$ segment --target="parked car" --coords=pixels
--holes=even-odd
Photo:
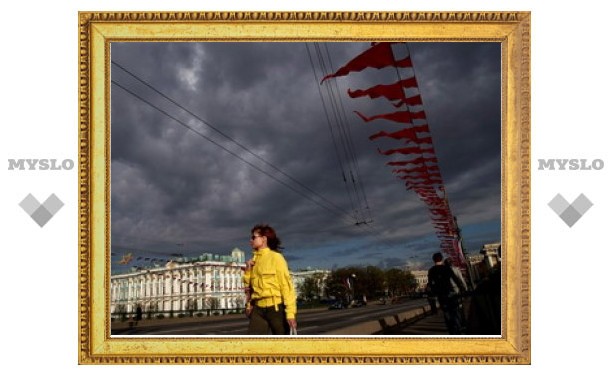
[[[330,310],[343,309],[347,308],[345,304],[341,302],[336,302],[334,303],[327,308]]]
[[[352,301],[350,307],[360,307],[365,306],[368,304],[364,301],[359,299],[357,300]]]

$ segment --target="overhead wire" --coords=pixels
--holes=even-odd
[[[338,100],[339,96],[332,85],[328,82],[324,85],[329,99],[330,106],[332,110],[338,134],[346,162],[348,172],[343,172],[343,178],[349,182],[351,187],[351,202],[354,198],[353,212],[354,211],[360,222],[364,219],[361,214],[361,206],[358,195],[355,189],[355,180],[353,172],[352,162],[350,152],[350,146],[347,140],[346,132],[341,115],[341,110]],[[317,55],[321,72],[333,72],[333,68],[326,66],[325,60],[318,43],[314,43],[315,50]]]
[[[363,202],[364,209],[367,213],[367,218],[371,220],[371,214],[369,205],[360,172],[357,156],[355,150],[356,150],[353,139],[345,107],[342,98],[338,84],[338,81],[334,79],[333,82],[337,99],[341,113],[342,121],[341,125],[346,135],[346,139],[348,144],[351,162],[357,178],[353,183],[358,186],[355,190],[358,196],[361,194],[361,199]],[[332,60],[331,53],[329,52],[328,45],[324,44],[325,50],[330,69],[335,66]],[[367,222],[365,218],[362,221]]]
[[[242,157],[221,144],[217,142],[191,126],[180,120],[134,92],[114,80],[111,80],[112,83],[121,89],[159,112],[169,118],[173,120],[182,126],[215,145],[240,160],[254,169],[265,175],[294,192],[300,195],[306,199],[327,210],[332,213],[341,217],[346,217],[350,215],[330,207],[296,189],[290,185],[265,171]]]
[[[346,155],[346,148],[341,137],[338,143],[334,134],[334,129],[332,119],[332,117],[337,125],[339,121],[336,110],[331,101],[329,101],[329,106],[324,97],[323,92],[319,83],[319,77],[316,72],[315,63],[307,43],[306,46],[314,76],[315,81],[321,100],[328,124],[332,141],[336,154],[337,160],[341,170],[342,177],[345,187],[345,189],[352,211],[357,213],[357,206],[353,197],[353,195],[349,187],[346,171],[347,169],[339,151],[338,145],[339,143],[343,151]],[[317,45],[312,46],[315,51],[321,72],[327,72],[326,68],[322,66],[321,56],[317,51]],[[329,88],[327,88],[328,94],[327,92],[328,97],[330,96],[329,92]],[[358,218],[357,223],[360,221]]]
[[[149,83],[115,61],[111,61],[111,63],[153,91],[205,125],[206,126],[233,143],[254,157],[285,177],[300,187],[309,192],[336,209],[341,212],[346,212],[346,211],[323,196],[291,176],[274,164],[257,154],[240,142],[225,133],[213,125],[162,92]]]
[[[330,100],[333,116],[338,128],[339,137],[347,162],[343,163],[339,153],[336,139],[334,135],[330,112],[326,105],[323,94],[319,85],[317,85],[324,109],[339,165],[346,185],[348,185],[345,170],[346,168],[351,176],[351,183],[353,187],[353,194],[347,189],[352,207],[356,215],[352,215],[295,179],[276,166],[258,155],[242,144],[220,130],[213,125],[162,92],[146,81],[115,61],[111,61],[111,63],[139,82],[223,137],[232,142],[251,155],[293,182],[300,187],[318,197],[331,206],[328,206],[298,190],[290,185],[258,167],[196,129],[177,118],[115,80],[110,81],[124,91],[177,123],[232,155],[251,167],[324,209],[342,218],[349,217],[352,225],[359,225],[363,224],[367,226],[363,230],[370,233],[385,244],[376,228],[369,224],[371,220],[370,210],[358,169],[356,154],[346,114],[339,93],[338,83],[334,79],[335,87],[335,94],[333,88],[327,88]],[[330,72],[332,64],[330,56],[328,60],[330,67],[326,67],[325,60],[320,48],[316,46],[317,55],[322,72]],[[315,78],[318,84],[317,74],[310,49],[306,46]],[[368,211],[369,222],[361,213],[362,208]],[[355,169],[356,176],[352,175]],[[366,205],[361,204],[362,200]]]
[[[382,244],[390,248],[395,246],[382,239],[379,228],[371,224],[372,220],[371,211],[359,172],[356,150],[350,131],[349,123],[338,84],[337,80],[333,79],[333,88],[331,83],[326,86],[329,99],[329,106],[333,110],[339,137],[344,150],[347,163],[339,162],[341,167],[347,166],[350,174],[354,192],[358,203],[357,209],[361,212],[362,208],[367,212],[367,220],[362,214],[360,219],[355,225],[359,226],[363,225],[367,227],[360,227],[361,230],[370,234]],[[334,72],[334,66],[327,45],[325,45],[325,55],[315,42],[313,48],[317,54],[317,60],[321,71],[324,75],[330,72]],[[319,85],[321,78],[317,75],[315,65],[308,44],[306,45],[315,79],[327,118],[334,145],[335,147],[337,143],[332,129],[332,123],[328,114],[328,105],[327,105]],[[356,177],[352,174],[353,170],[356,172]],[[338,152],[336,157],[341,160]],[[359,192],[361,191],[361,199],[359,199]],[[346,177],[343,170],[343,177]]]
[[[350,130],[348,119],[338,84],[336,80],[334,79],[326,83],[325,88],[327,95],[327,104],[319,85],[320,77],[317,76],[316,71],[315,64],[307,44],[306,44],[317,85],[325,111],[330,108],[333,115],[334,123],[338,136],[339,142],[335,141],[336,137],[334,134],[332,124],[328,117],[330,130],[334,143],[341,145],[346,162],[340,164],[343,168],[342,174],[347,186],[347,195],[350,201],[354,212],[359,219],[358,224],[367,222],[366,217],[371,219],[371,214],[360,173],[354,144]],[[333,62],[326,44],[323,50],[318,43],[313,43],[313,49],[316,54],[318,66],[322,73],[321,77],[326,74],[333,71]],[[348,189],[349,181],[352,189]],[[339,154],[337,158],[341,160]],[[367,215],[363,213],[367,211]]]

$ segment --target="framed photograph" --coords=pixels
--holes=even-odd
[[[90,364],[530,364],[530,16],[527,12],[80,12],[79,17],[79,196],[79,363]],[[245,279],[262,224],[273,226],[283,244],[273,248],[281,252],[296,305],[297,334],[254,335],[245,312],[253,303],[260,307],[269,297],[252,300]]]

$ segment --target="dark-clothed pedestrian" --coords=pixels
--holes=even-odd
[[[442,253],[437,252],[432,257],[435,264],[428,270],[428,285],[430,286],[432,294],[436,296],[441,307],[449,334],[461,334],[462,326],[462,319],[459,310],[459,303],[460,295],[455,293],[453,286],[454,283],[463,291],[467,290],[464,280],[459,279],[451,267],[444,264]]]
[[[427,300],[430,306],[431,312],[433,315],[437,314],[437,306],[436,297],[432,292],[431,287],[428,282],[426,288],[426,292]]]
[[[454,265],[452,259],[449,257],[444,260],[444,264],[452,269],[453,272],[458,281],[451,279],[452,291],[451,297],[457,302],[458,311],[460,319],[461,329],[463,334],[466,329],[467,323],[465,311],[464,300],[463,302],[464,295],[467,291],[467,285],[463,276],[463,275],[458,267]]]
[[[142,320],[142,309],[140,305],[138,305],[136,309],[136,319],[135,317],[136,322]]]
[[[249,289],[250,296],[246,306],[247,315],[250,319],[248,333],[252,335],[266,335],[270,333],[276,335],[289,334],[297,329],[296,314],[297,307],[295,291],[286,260],[280,252],[281,242],[273,228],[268,225],[262,224],[252,227],[250,241],[254,252],[252,260],[247,261],[244,277],[244,286]]]

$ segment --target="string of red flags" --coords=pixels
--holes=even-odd
[[[126,265],[130,263],[131,262],[133,258],[132,253],[127,253],[123,255],[122,254],[122,259],[117,263],[121,265]]]
[[[418,141],[417,133],[429,133],[429,128],[427,124],[422,126],[417,126],[410,128],[403,129],[398,131],[392,132],[381,131],[377,133],[370,136],[369,137],[370,140],[374,140],[382,137],[386,137],[398,140],[406,139],[409,141]]]
[[[400,143],[398,147],[385,149],[377,148],[379,154],[389,156],[392,160],[385,163],[391,168],[391,173],[405,184],[407,190],[414,191],[428,208],[433,226],[440,243],[440,250],[451,257],[459,265],[463,265],[465,261],[461,247],[460,234],[454,217],[449,206],[445,188],[434,147],[422,99],[410,54],[405,44],[394,42],[379,42],[372,45],[333,73],[325,75],[320,84],[332,78],[337,78],[367,69],[380,69],[389,68],[396,69],[398,80],[391,83],[376,83],[364,89],[348,89],[348,97],[353,98],[387,99],[389,105],[397,110],[373,115],[367,115],[357,110],[353,111],[364,123],[374,123],[378,121],[389,121],[395,129],[399,123],[403,127],[398,130],[381,130],[369,136],[369,140],[376,141],[382,138]],[[406,53],[397,52],[405,45]],[[396,156],[406,156],[397,160]]]
[[[210,260],[196,261],[192,259],[186,259],[182,253],[168,253],[170,254],[161,253],[166,256],[162,258],[151,256],[153,252],[149,253],[145,251],[134,252],[125,250],[125,247],[117,247],[115,252],[110,253],[112,266],[119,265],[125,266],[130,269],[125,272],[137,272],[151,274],[158,276],[163,276],[167,279],[172,279],[179,280],[180,276],[176,273],[171,272],[161,273],[155,272],[155,270],[169,263],[176,262],[180,264],[187,263],[195,264],[197,266],[201,266],[206,265],[210,262],[217,262],[217,260]],[[181,282],[191,285],[199,285],[203,287],[205,285],[187,280],[180,279]],[[242,269],[244,268],[235,262],[229,262],[232,266],[237,265]],[[220,286],[216,285],[217,289]]]
[[[183,256],[179,254],[173,254],[168,258],[161,258],[145,256],[135,256],[133,252],[126,252],[121,254],[120,253],[121,257],[119,261],[111,261],[113,264],[124,265],[144,263],[163,264],[173,261],[173,258]],[[120,255],[118,253],[112,252],[111,257]]]
[[[404,67],[412,67],[412,63],[410,57],[408,57],[399,61],[396,61],[392,51],[386,47],[382,42],[378,44],[375,44],[369,49],[360,54],[338,70],[333,74],[328,75],[323,78],[321,82],[333,77],[344,76],[352,72],[358,72],[368,68],[384,68],[389,66]]]
[[[419,154],[422,156],[426,154],[429,154],[434,155],[435,153],[433,149],[434,148],[428,148],[424,149],[420,147],[405,147],[403,148],[391,149],[384,151],[378,149],[379,153],[384,154],[382,155],[402,154],[406,155],[415,154]]]
[[[417,84],[416,79],[414,78],[405,79],[393,84],[382,84],[373,86],[373,87],[362,90],[348,90],[349,97],[354,98],[367,96],[371,98],[376,98],[383,97],[389,100],[402,100],[399,102],[394,104],[395,107],[399,107],[403,104],[415,105],[422,105],[422,101],[420,95],[417,95],[406,99],[404,88],[416,88]]]

